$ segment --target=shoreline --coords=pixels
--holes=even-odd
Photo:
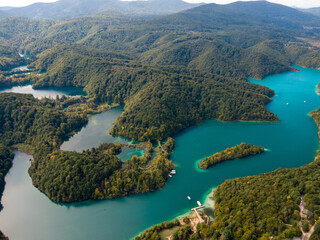
[[[204,212],[205,209],[208,209],[213,211],[214,213],[215,205],[215,201],[213,195],[217,189],[218,186],[216,186],[207,191],[201,199],[202,202],[205,207],[202,211]],[[197,219],[197,218],[194,212],[190,209],[191,210],[184,210],[179,213],[173,217],[166,221],[168,222],[173,221],[176,219],[180,221],[180,222],[186,217],[190,217],[195,216],[193,217]],[[133,240],[152,227],[158,225],[160,225],[162,222],[158,223],[157,223],[143,230],[134,236],[129,239]],[[212,217],[208,215],[205,213],[210,219],[210,221],[214,221],[214,217]],[[167,229],[166,229],[164,230],[169,230]]]
[[[241,122],[242,123],[276,123],[280,122],[279,118],[278,120],[269,121],[265,120],[257,121],[259,120],[236,120],[230,121],[216,120],[223,123]]]

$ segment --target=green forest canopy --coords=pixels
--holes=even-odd
[[[68,202],[81,201],[91,199],[109,199],[126,196],[131,193],[142,193],[156,190],[164,186],[169,173],[175,166],[167,158],[170,154],[172,150],[159,151],[156,157],[152,158],[152,152],[155,150],[149,142],[146,153],[141,157],[134,156],[130,159],[123,163],[116,155],[121,151],[121,144],[103,144],[97,148],[93,148],[82,152],[83,153],[61,151],[57,150],[50,154],[44,159],[39,160],[33,164],[29,170],[34,185],[46,194],[51,199],[57,202]],[[168,140],[168,148],[172,140]],[[167,143],[162,148],[166,149]]]
[[[199,168],[203,169],[207,169],[212,166],[221,162],[235,159],[239,158],[243,158],[252,155],[260,154],[260,153],[264,152],[264,148],[260,146],[256,146],[244,143],[241,143],[241,144],[228,148],[220,152],[216,153],[211,156],[207,157],[203,159],[199,162],[198,163]]]
[[[149,140],[161,140],[173,135],[185,128],[201,122],[206,119],[216,119],[224,121],[240,120],[271,121],[278,121],[277,117],[264,107],[270,101],[275,92],[265,87],[238,80],[196,70],[192,70],[182,67],[171,67],[151,66],[140,64],[126,56],[112,53],[104,54],[96,50],[88,50],[77,47],[60,47],[45,52],[39,56],[39,60],[35,62],[35,67],[41,70],[47,68],[48,72],[35,84],[35,87],[52,86],[73,86],[84,87],[87,92],[98,103],[106,102],[110,104],[114,103],[125,104],[125,111],[117,120],[111,133],[142,141]]]

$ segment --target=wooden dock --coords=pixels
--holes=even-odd
[[[200,208],[205,208],[205,206],[203,205],[201,206],[199,206],[195,208],[190,209],[195,212],[200,222],[200,223],[204,222],[204,221],[199,214],[197,210],[202,209]]]

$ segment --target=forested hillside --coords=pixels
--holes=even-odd
[[[125,104],[125,112],[118,118],[112,131],[113,134],[119,135],[142,141],[149,140],[161,140],[173,135],[181,130],[207,119],[218,119],[224,121],[238,120],[267,121],[277,121],[277,117],[265,109],[265,105],[270,102],[274,93],[270,89],[243,81],[203,72],[180,67],[162,67],[138,63],[123,55],[111,53],[104,53],[102,58],[101,51],[87,50],[78,47],[60,48],[48,50],[40,55],[34,66],[41,71],[44,69],[48,70],[35,85],[35,87],[48,86],[76,86],[83,87],[99,104],[103,102]]]
[[[52,151],[55,147],[60,146],[65,137],[74,130],[84,125],[87,121],[87,116],[81,113],[67,114],[60,109],[55,108],[55,101],[46,99],[38,100],[31,95],[11,94],[2,93],[0,96],[0,112],[2,113],[0,116],[0,142],[8,146],[19,143],[24,143],[32,146],[37,149],[36,153],[40,155]]]
[[[40,53],[32,65],[40,72],[45,72],[33,87],[62,86],[76,86],[85,88],[95,103],[116,103],[125,104],[125,111],[117,120],[111,133],[139,140],[152,140],[163,139],[176,133],[185,128],[201,122],[206,119],[216,119],[224,121],[242,120],[247,121],[276,121],[277,117],[271,114],[264,106],[270,102],[273,92],[263,87],[247,83],[247,77],[262,78],[268,75],[293,70],[291,64],[296,63],[306,66],[317,67],[320,63],[320,54],[318,49],[309,45],[306,39],[319,39],[319,34],[315,27],[320,25],[317,17],[283,6],[266,2],[253,2],[224,5],[211,4],[164,17],[149,19],[135,18],[113,12],[105,12],[67,21],[38,21],[19,18],[4,19],[0,21],[2,35],[0,42],[7,44],[11,42],[23,52],[35,54]],[[267,16],[262,13],[265,8],[269,9]]]
[[[319,18],[310,14],[302,13],[297,10],[279,5],[261,1],[259,2],[242,2],[225,5],[210,4],[168,16],[148,19],[133,17],[118,13],[108,11],[66,21],[40,21],[21,18],[9,18],[0,20],[0,40],[6,42],[10,41],[29,53],[39,53],[48,48],[61,44],[69,44],[76,43],[90,47],[116,51],[125,51],[129,53],[141,53],[158,47],[180,42],[180,38],[192,37],[196,39],[209,40],[219,39],[239,48],[248,48],[267,40],[276,40],[285,43],[302,45],[306,43],[296,37],[310,38],[320,36],[315,27],[319,26]],[[269,15],[265,13],[264,9],[269,9]]]
[[[25,59],[20,57],[17,51],[17,50],[12,47],[3,45],[0,45],[0,71],[4,71],[15,67],[16,66],[21,65],[26,63]]]
[[[305,12],[313,14],[317,16],[320,16],[320,7],[314,7],[316,8],[303,9],[299,9],[303,12]]]
[[[193,4],[185,2],[181,0],[160,0],[138,1],[103,0],[61,0],[51,3],[37,3],[24,7],[14,8],[3,11],[2,16],[15,16],[39,19],[68,19],[107,10],[111,10],[138,16],[152,16],[163,15],[178,12],[201,5],[199,4]]]

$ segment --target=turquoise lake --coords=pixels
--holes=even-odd
[[[277,92],[273,102],[268,105],[268,109],[278,115],[281,123],[244,123],[240,122],[224,123],[212,120],[206,121],[202,124],[188,129],[175,136],[176,144],[172,158],[173,162],[178,165],[176,169],[177,173],[173,178],[168,179],[168,183],[165,188],[152,193],[132,195],[121,199],[98,201],[89,201],[71,204],[55,204],[33,186],[27,172],[30,156],[20,152],[15,152],[14,164],[6,178],[7,182],[2,200],[4,208],[0,214],[0,229],[12,240],[87,240],[91,239],[100,240],[123,240],[132,238],[140,232],[153,225],[182,214],[196,206],[196,200],[203,201],[210,190],[222,183],[227,179],[267,172],[280,168],[293,168],[309,163],[313,160],[319,146],[316,123],[307,115],[312,110],[317,109],[320,105],[320,98],[316,92],[316,86],[320,81],[320,70],[299,68],[300,72],[291,72],[268,77],[262,81],[252,80],[249,81],[267,86]],[[222,163],[217,165],[206,171],[200,171],[196,165],[197,160],[242,142],[263,146],[270,150],[260,155]],[[86,126],[88,133],[91,128],[102,134],[97,137],[93,134],[86,138],[75,135],[61,147],[67,150],[79,150],[95,146],[102,141],[120,141],[108,135],[107,131],[116,117],[121,111],[114,109],[101,115],[97,115],[90,119],[96,118],[96,128],[93,121]],[[187,200],[187,196],[191,196],[192,201]],[[78,134],[83,134],[84,128]]]

